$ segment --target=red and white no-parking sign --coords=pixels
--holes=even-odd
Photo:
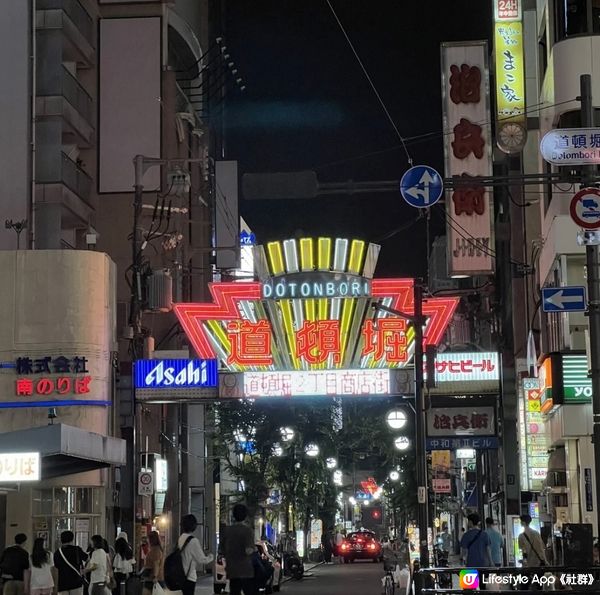
[[[573,196],[570,205],[570,214],[572,219],[578,226],[588,230],[593,230],[600,229],[600,190],[595,188],[585,188]]]

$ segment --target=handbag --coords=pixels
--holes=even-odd
[[[62,548],[59,548],[58,550],[61,556],[67,565],[82,579],[83,583],[87,586],[89,586],[89,583],[83,574],[72,565],[65,556],[62,550]]]

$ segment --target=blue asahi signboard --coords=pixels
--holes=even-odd
[[[137,360],[134,365],[135,389],[179,389],[210,388],[217,387],[217,360],[185,359],[154,359],[152,360]]]

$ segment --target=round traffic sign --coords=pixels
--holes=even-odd
[[[400,192],[405,201],[410,205],[417,208],[427,208],[432,206],[439,200],[443,193],[443,180],[441,176],[434,168],[424,165],[418,165],[410,168],[405,172],[400,182]]]
[[[139,480],[141,484],[146,485],[150,485],[152,482],[152,476],[150,473],[142,472],[140,475]]]
[[[574,195],[570,204],[570,214],[573,221],[579,226],[585,229],[594,230],[600,228],[600,190],[595,188],[585,188]]]

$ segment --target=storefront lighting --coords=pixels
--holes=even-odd
[[[328,457],[326,461],[326,467],[329,469],[335,469],[337,466],[337,461],[335,458],[331,457]]]
[[[389,475],[389,479],[392,481],[398,481],[400,477],[400,473],[398,471],[394,470],[392,471],[391,471]]]
[[[355,506],[357,502],[355,498],[352,496],[350,496],[348,500],[351,505],[354,506]]]
[[[475,449],[469,448],[461,448],[456,450],[456,458],[459,459],[471,459],[475,458],[476,454],[476,453]]]
[[[274,456],[279,457],[283,456],[283,450],[282,446],[278,443],[275,443],[273,446],[272,451]]]
[[[394,441],[395,447],[399,450],[403,451],[408,449],[410,446],[410,439],[405,436],[398,436]]]
[[[282,439],[283,442],[288,442],[294,439],[295,433],[293,429],[288,427],[282,427],[281,429],[280,427],[280,432]]]
[[[341,486],[343,483],[343,474],[341,470],[335,470],[333,474],[333,481],[335,485]]]
[[[313,458],[318,456],[320,451],[318,445],[317,445],[313,443],[309,443],[305,448],[305,454],[310,457],[314,457]]]

